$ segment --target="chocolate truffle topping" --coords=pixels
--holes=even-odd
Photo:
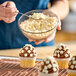
[[[74,56],[73,56],[69,62],[69,67],[67,67],[71,70],[76,70],[76,55]]]
[[[71,54],[70,56],[70,52],[67,46],[61,43],[62,44],[59,44],[55,50],[53,55],[55,59],[56,58],[70,58]]]
[[[48,74],[57,72],[58,70],[58,65],[54,58],[49,56],[47,57],[41,62],[41,67],[40,65],[39,70],[40,72]]]
[[[26,44],[22,49],[21,47],[21,52],[19,54],[20,57],[36,57],[37,54],[36,53],[35,49],[32,45],[28,44]]]

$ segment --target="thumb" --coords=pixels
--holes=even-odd
[[[1,5],[5,7],[6,7],[8,2],[7,1],[2,4]]]
[[[16,7],[14,2],[10,1],[8,1],[7,7]]]
[[[58,25],[57,28],[59,30],[61,30],[61,26]]]
[[[59,21],[58,22],[57,29],[60,30],[61,30],[61,22],[59,17],[58,16]]]

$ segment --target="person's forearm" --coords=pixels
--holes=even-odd
[[[61,20],[65,18],[69,12],[69,7],[68,0],[58,0],[60,1],[56,1],[53,5],[49,10],[49,11],[53,11],[55,13],[59,16]]]

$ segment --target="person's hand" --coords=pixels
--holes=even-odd
[[[4,2],[4,3],[0,5],[0,20],[2,20],[6,22],[6,23],[10,23],[14,21],[15,21],[15,19],[18,13],[18,11],[16,7],[14,2],[10,1],[8,1]]]
[[[37,45],[43,42],[43,41],[48,42],[52,41],[55,37],[56,31],[44,40],[35,41],[36,46]],[[52,11],[44,10],[43,12],[44,14],[48,14],[50,16],[54,15],[53,14],[53,12]],[[59,18],[59,22],[57,26],[57,30],[61,30],[61,22]],[[34,41],[30,39],[29,39],[30,42]],[[57,16],[56,15],[56,17],[57,17]]]
[[[57,30],[61,30],[61,22],[59,16],[56,15],[56,12],[54,12],[53,10],[45,10],[43,12],[46,15],[49,15],[51,17],[51,16],[58,17],[59,18],[59,22],[58,21]],[[55,15],[54,15],[55,14]]]

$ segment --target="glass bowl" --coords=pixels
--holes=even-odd
[[[32,11],[30,11],[24,14],[19,18],[19,20],[18,20],[18,25],[23,34],[24,34],[24,36],[26,36],[28,39],[31,39],[35,41],[35,40],[42,40],[48,37],[56,31],[57,25],[53,28],[44,32],[30,32],[30,31],[27,31],[21,28],[20,24],[26,20],[29,19],[29,15],[33,15],[33,13],[42,13],[43,12],[43,10],[32,10]],[[56,17],[57,18],[57,24],[59,23],[59,18],[56,16],[56,14],[53,13],[53,12],[51,12],[51,15],[50,15],[51,17]],[[26,16],[26,15],[28,15]],[[28,16],[28,17],[27,17]]]

